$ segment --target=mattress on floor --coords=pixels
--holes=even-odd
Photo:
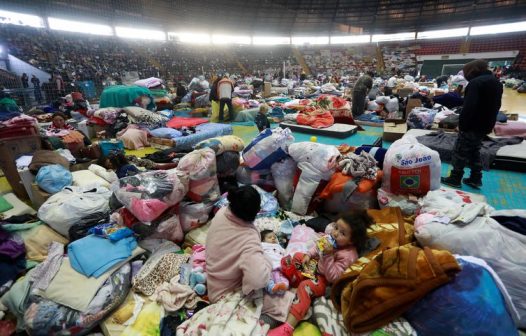
[[[324,128],[319,129],[304,125],[300,125],[293,123],[287,122],[283,122],[279,124],[281,128],[289,128],[293,131],[308,133],[332,137],[340,138],[344,138],[348,137],[357,132],[360,126],[354,125],[336,123],[330,127]]]
[[[491,163],[491,168],[498,169],[517,171],[522,172],[526,172],[526,139],[522,143],[514,145],[509,145],[501,147],[497,152],[495,160]],[[402,137],[412,136],[417,137],[425,135],[436,131],[433,130],[411,129]],[[502,138],[502,136],[495,136],[493,133],[488,136],[494,138]]]
[[[354,122],[357,124],[355,125],[366,126],[379,127],[383,127],[384,123],[383,119],[381,122],[365,121],[355,119]]]
[[[194,145],[203,140],[211,138],[220,136],[233,134],[233,129],[230,124],[212,123],[207,123],[196,126],[196,133],[172,139],[175,143],[174,147],[178,150],[192,150]]]

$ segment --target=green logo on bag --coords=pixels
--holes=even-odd
[[[400,184],[401,188],[412,189],[418,188],[420,185],[420,176],[416,175],[410,175],[406,176],[401,176],[400,179]]]

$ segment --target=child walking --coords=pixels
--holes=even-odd
[[[289,289],[289,282],[287,278],[282,274],[280,269],[281,265],[281,259],[285,257],[286,253],[284,249],[279,243],[276,234],[271,230],[264,230],[261,232],[262,246],[263,250],[266,256],[271,260],[272,266],[272,271],[270,279],[267,284],[266,289],[269,294],[276,294],[281,293]]]
[[[366,229],[374,222],[365,210],[356,210],[342,216],[338,219],[329,235],[333,238],[324,237],[324,241],[331,241],[333,244],[324,244],[323,252],[316,246],[310,250],[307,254],[300,253],[296,253],[293,258],[293,264],[300,264],[307,265],[311,259],[318,259],[317,273],[314,279],[308,279],[300,282],[286,322],[278,327],[269,331],[268,336],[291,336],[296,326],[305,316],[311,304],[311,300],[325,295],[327,285],[335,282],[343,273],[346,269],[358,259],[358,253],[363,250],[367,239]]]

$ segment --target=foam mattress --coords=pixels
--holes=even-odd
[[[517,171],[522,172],[526,172],[526,139],[521,143],[514,145],[509,145],[501,147],[497,152],[495,160],[492,162],[491,167],[494,169],[499,169]],[[434,130],[410,129],[403,137],[412,136],[417,137],[422,136],[434,132]],[[501,138],[503,137],[496,136],[492,133],[493,134],[487,135],[491,138]]]
[[[360,126],[346,124],[336,123],[330,127],[324,128],[319,129],[304,125],[299,125],[295,123],[287,122],[283,122],[279,124],[281,128],[289,128],[293,131],[307,133],[332,137],[340,138],[344,138],[348,137],[357,132]]]

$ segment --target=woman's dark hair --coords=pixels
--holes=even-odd
[[[107,158],[108,158],[112,165],[114,169],[117,169],[129,163],[124,154],[122,153],[110,153]]]
[[[258,212],[260,211],[261,198],[257,190],[250,186],[241,186],[243,187],[234,188],[229,190],[227,198],[230,204],[230,209],[235,216],[245,221],[250,222],[254,221]]]
[[[52,117],[52,121],[55,117],[59,116],[63,118],[65,122],[67,119],[68,121],[68,119],[65,114],[64,114],[61,112],[57,112],[53,114]]]
[[[262,230],[260,233],[261,237],[261,241],[263,242],[268,234],[273,233],[273,231],[271,230]]]
[[[350,227],[351,231],[351,241],[354,246],[359,254],[362,252],[368,239],[367,234],[367,229],[370,225],[374,223],[373,219],[369,216],[366,210],[353,210],[349,212],[341,215],[340,218]]]

